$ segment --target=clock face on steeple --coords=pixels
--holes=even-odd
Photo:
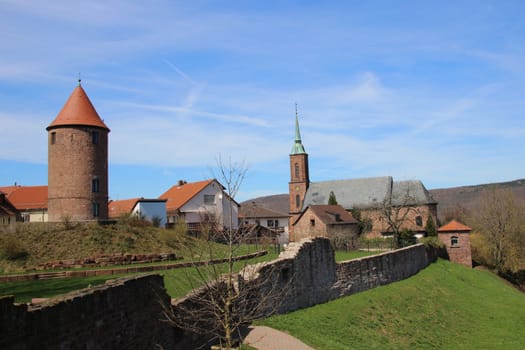
[[[301,188],[299,186],[295,186],[295,190],[297,191]]]

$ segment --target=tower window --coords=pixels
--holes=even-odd
[[[92,209],[93,217],[99,217],[100,213],[100,207],[99,203],[93,202],[92,205]]]
[[[98,178],[94,178],[92,181],[92,192],[97,193],[99,192],[100,188],[99,188],[100,183]]]
[[[294,168],[295,166],[295,176],[296,180],[298,180],[300,176],[300,168],[298,163],[295,163]]]
[[[92,143],[94,144],[98,144],[99,142],[99,132],[97,131],[92,131]]]
[[[299,194],[298,196],[297,194],[295,198],[296,204],[296,208],[299,209],[300,207],[301,202]]]
[[[55,144],[56,142],[56,132],[52,132],[50,138],[50,142],[51,144]]]

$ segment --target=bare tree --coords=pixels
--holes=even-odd
[[[258,273],[258,268],[246,266],[241,269],[241,264],[236,257],[240,244],[243,240],[242,231],[234,229],[234,215],[232,207],[225,211],[224,223],[224,229],[216,229],[220,225],[208,225],[207,229],[214,230],[213,234],[227,246],[222,265],[202,265],[194,263],[188,277],[192,288],[192,292],[174,304],[174,313],[170,318],[176,327],[194,334],[200,334],[207,338],[213,339],[226,348],[232,348],[236,340],[242,339],[241,328],[257,319],[270,315],[278,308],[280,298],[287,290],[283,287],[277,271],[267,271],[263,279]],[[218,178],[224,186],[229,201],[233,201],[245,177],[247,170],[246,163],[235,163],[230,160],[226,164],[219,156],[217,160]],[[204,246],[207,251],[195,254],[199,259],[206,258],[211,259],[217,256],[216,246],[213,241]]]
[[[471,216],[469,222],[480,236],[478,241],[474,236],[472,241],[473,247],[473,252],[476,254],[475,259],[480,260],[493,267],[500,272],[507,270],[514,272],[525,269],[525,206],[523,202],[518,201],[514,194],[510,190],[498,189],[494,187],[484,191],[481,196],[476,209]]]
[[[410,217],[410,214],[417,209],[417,202],[414,196],[411,195],[410,190],[410,186],[407,186],[404,190],[397,193],[393,193],[382,201],[380,209],[381,215],[386,222],[387,226],[386,232],[393,234],[394,244],[398,247],[402,245],[401,238],[403,231],[407,230],[407,223]]]

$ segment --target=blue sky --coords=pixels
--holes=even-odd
[[[397,180],[421,179],[428,189],[513,180],[525,177],[525,3],[521,1],[140,1],[123,0],[111,1],[42,1],[0,0],[0,185],[38,185],[47,184],[47,126],[54,119],[76,85],[79,71],[83,86],[102,118],[110,128],[110,198],[157,197],[180,179],[196,181],[212,177],[217,157],[248,164],[247,176],[236,199],[240,201],[263,195],[287,193],[289,177],[288,155],[293,144],[295,107],[297,101],[303,142],[310,159],[311,181],[392,175]]]

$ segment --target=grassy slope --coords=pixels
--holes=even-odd
[[[468,349],[516,349],[525,348],[525,295],[510,286],[488,271],[471,270],[447,261],[440,260],[412,278],[290,314],[272,317],[260,323],[286,331],[318,349],[367,349],[371,348],[392,349],[423,348]]]
[[[144,227],[136,226],[124,222],[115,225],[81,224],[71,224],[67,227],[62,224],[18,224],[15,232],[0,232],[0,273],[14,273],[37,267],[40,264],[56,260],[79,259],[104,254],[126,253],[137,254],[166,253],[175,253],[177,257],[187,261],[198,260],[200,255],[208,256],[211,248],[215,257],[224,257],[227,251],[226,246],[197,240],[187,235],[178,233],[174,230],[168,230],[148,226]],[[14,261],[9,261],[1,256],[2,249],[8,237],[14,240],[28,253],[27,258]],[[255,247],[237,252],[239,255],[255,251]]]

